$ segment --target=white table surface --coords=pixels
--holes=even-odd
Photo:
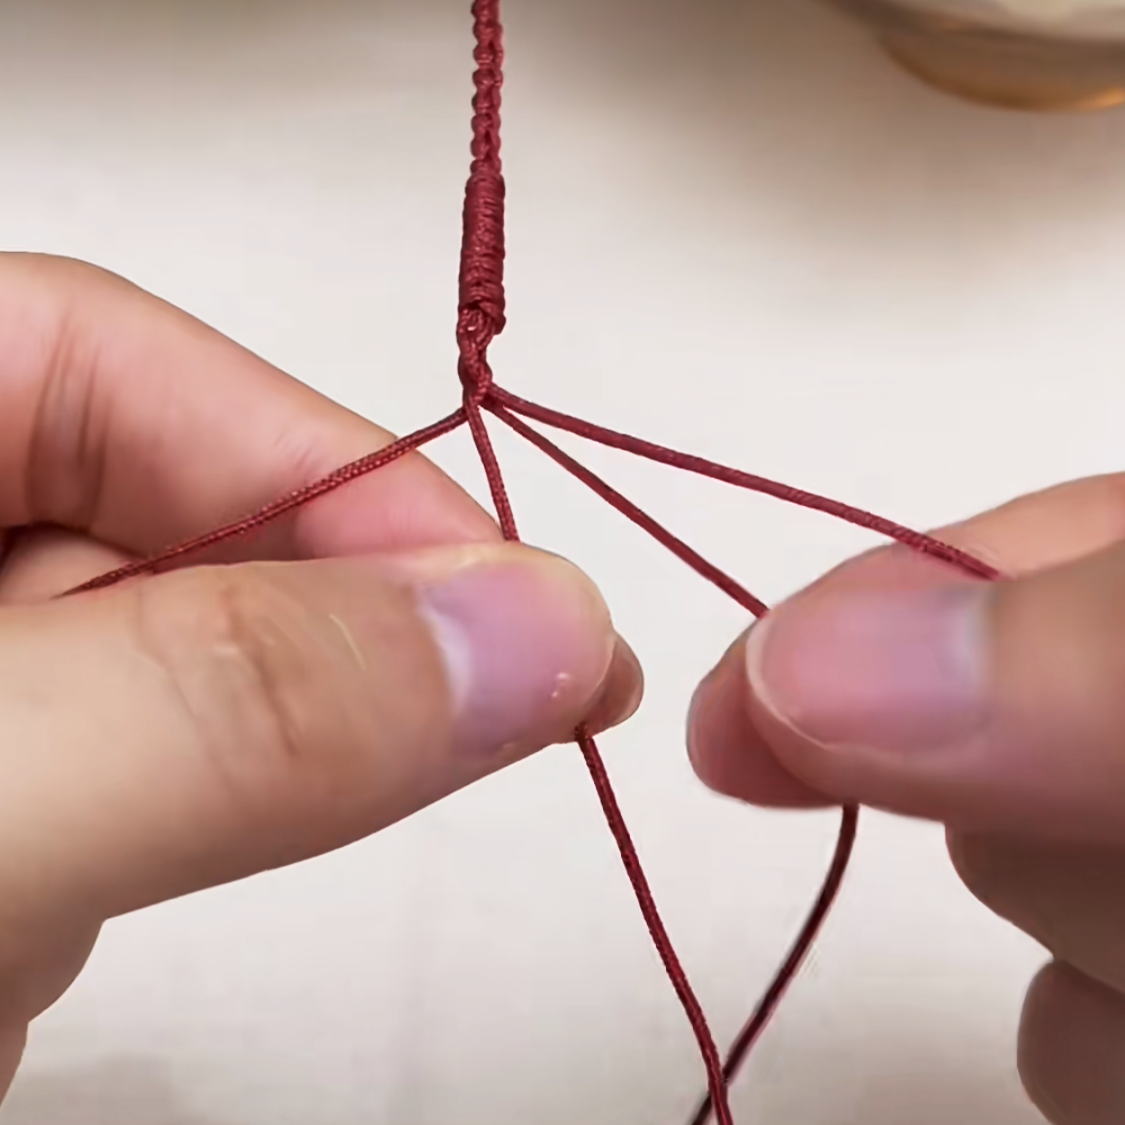
[[[801,0],[508,0],[507,166],[510,186],[510,329],[493,352],[501,380],[516,391],[928,527],[1057,480],[1121,467],[1125,261],[1125,115],[1046,119],[969,108],[921,88],[892,70],[850,24]],[[678,1125],[700,1089],[699,1065],[681,1015],[651,952],[574,750],[545,755],[343,854],[113,923],[80,984],[35,1030],[26,1065],[0,1120],[9,1125]],[[0,245],[78,255],[114,269],[205,318],[293,373],[400,432],[442,413],[457,399],[452,333],[460,196],[466,168],[469,26],[464,0],[6,0],[0,8]],[[1021,993],[1043,953],[979,909],[949,871],[939,829],[870,817],[840,912],[735,1097],[740,1122],[781,1125],[1022,1125],[1036,1121],[1015,1080],[1013,1050]],[[641,716],[604,748],[670,927],[723,1039],[735,1031],[810,902],[831,846],[835,816],[759,814],[706,794],[687,769],[680,732],[691,687],[743,624],[741,613],[533,453],[500,440],[527,537],[573,557],[597,577],[648,668],[651,698]],[[870,540],[824,519],[595,451],[589,460],[768,599],[783,596]],[[481,491],[466,441],[453,438],[434,456]],[[703,402],[681,406],[673,390],[682,380]]]

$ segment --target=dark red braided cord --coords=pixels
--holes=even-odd
[[[498,0],[478,0],[473,4],[476,68],[472,128],[472,163],[465,199],[458,319],[459,373],[464,390],[464,407],[505,537],[511,541],[519,538],[501,470],[481,410],[491,406],[494,391],[493,374],[486,355],[490,343],[505,327],[505,297],[503,288],[505,187],[500,156],[500,117],[503,53]],[[720,1125],[733,1125],[722,1070],[722,1061],[704,1013],[666,931],[617,803],[601,755],[588,732],[579,728],[576,735],[653,943],[681,1002],[700,1049],[708,1078],[708,1089]]]
[[[730,1085],[796,978],[838,896],[854,848],[858,825],[858,808],[844,808],[834,856],[822,888],[787,957],[730,1050],[722,1070],[724,1086]],[[699,573],[758,617],[768,612],[767,606],[655,521],[640,508],[501,405],[491,403],[488,408],[515,431],[537,447]],[[620,815],[610,789],[609,801],[603,797],[602,802],[644,912],[648,887],[639,868],[641,887],[631,868],[632,845],[622,823],[620,833],[614,824]],[[713,1092],[708,1093],[693,1118],[691,1125],[705,1125],[715,1108]],[[590,770],[600,794],[610,785],[603,766],[597,773],[592,765]],[[668,972],[686,1010],[692,1011],[671,968]],[[663,931],[650,925],[650,932],[659,951]],[[590,760],[585,743],[581,742],[589,766]]]
[[[535,404],[496,386],[490,399],[513,412],[598,443],[676,468],[774,497],[792,505],[818,511],[845,522],[873,531],[980,578],[995,580],[1001,577],[996,569],[966,553],[931,537],[850,505],[638,438]]]
[[[459,352],[458,372],[463,388],[464,409],[486,476],[504,538],[517,541],[519,537],[504,479],[480,410],[493,391],[493,374],[486,354],[492,341],[506,325],[504,279],[505,237],[504,206],[506,189],[502,173],[500,131],[503,49],[498,0],[473,4],[476,70],[474,84],[470,175],[465,190],[459,282],[459,302],[456,334]]]
[[[545,437],[501,406],[490,405],[490,410],[518,434],[537,447],[569,473],[578,479],[614,508],[650,535],[704,578],[713,584],[756,617],[763,617],[768,611],[768,607],[735,580],[707,560],[687,544],[665,528],[638,506]]]
[[[528,418],[623,451],[761,493],[865,527],[981,578],[998,579],[995,569],[935,539],[847,505],[614,431],[528,401],[495,386],[487,355],[490,342],[505,328],[504,259],[504,185],[500,157],[500,116],[503,52],[498,0],[474,0],[475,63],[472,132],[472,164],[466,189],[457,322],[458,372],[463,388],[463,405],[452,414],[271,503],[244,518],[83,584],[73,594],[106,588],[133,577],[156,573],[208,548],[249,533],[467,424],[472,432],[503,533],[511,541],[519,538],[503,476],[483,416],[485,409],[538,448],[756,617],[768,611],[761,601],[522,419]],[[575,734],[646,925],[698,1043],[708,1077],[708,1095],[692,1122],[701,1125],[714,1113],[719,1125],[734,1125],[726,1090],[802,966],[840,890],[856,836],[858,810],[845,808],[833,861],[819,896],[789,954],[723,1064],[703,1011],[664,926],[596,744],[583,727]]]
[[[735,1077],[771,1020],[809,955],[818,935],[837,899],[853,852],[858,830],[858,808],[846,807],[843,811],[835,852],[823,886],[790,951],[758,1005],[730,1048],[724,1067],[724,1080],[729,1084]],[[708,1092],[689,1125],[706,1125],[713,1111],[713,1099]]]
[[[457,335],[464,408],[505,538],[517,542],[519,538],[502,472],[482,414],[482,408],[491,408],[495,388],[486,350],[505,325],[505,297],[503,285],[505,187],[500,156],[500,117],[503,53],[498,0],[478,0],[473,4],[476,70],[472,141],[473,160],[465,194]],[[718,1125],[734,1125],[728,1102],[721,1057],[703,1011],[674,948],[655,903],[595,742],[583,727],[575,733],[651,938],[686,1014],[704,1060],[710,1101],[714,1104]]]
[[[707,1116],[714,1108],[719,1125],[734,1125],[727,1098],[727,1084],[722,1060],[701,1005],[677,956],[652,894],[650,887],[618,803],[603,760],[592,738],[583,726],[577,730],[577,738],[606,820],[614,839],[654,946],[697,1039],[708,1077]]]
[[[157,555],[123,566],[89,581],[71,590],[68,594],[77,594],[109,587],[131,578],[156,573],[168,566],[208,548],[252,532],[336,489],[391,463],[465,424],[466,417],[463,407],[438,422],[423,428],[377,451],[340,468],[322,479],[301,488],[230,524],[167,549]]]

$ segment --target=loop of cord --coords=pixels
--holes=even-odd
[[[68,591],[69,595],[104,589],[131,578],[160,573],[233,539],[248,536],[276,520],[467,425],[476,445],[503,533],[508,540],[520,539],[504,480],[483,416],[487,411],[539,449],[754,616],[768,612],[765,604],[608,484],[528,424],[525,418],[685,471],[689,471],[873,530],[975,577],[994,581],[1001,576],[994,568],[931,537],[850,506],[600,426],[527,401],[495,385],[488,357],[489,345],[505,329],[504,255],[504,185],[500,156],[500,117],[503,52],[500,0],[475,0],[472,6],[476,47],[470,173],[465,193],[457,323],[458,373],[463,389],[462,405],[456,412],[214,531],[207,532],[140,562],[129,564]],[[718,1125],[733,1125],[727,1089],[802,966],[841,889],[856,837],[858,809],[844,809],[834,855],[820,894],[783,963],[723,1063],[700,1004],[664,926],[596,744],[584,727],[574,733],[648,931],[694,1034],[707,1074],[708,1093],[692,1120],[692,1125],[704,1125],[714,1113]]]

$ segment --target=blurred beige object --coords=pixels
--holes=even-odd
[[[1046,110],[1095,110],[1125,104],[1125,0],[828,0],[860,18],[872,28],[889,54],[913,74],[944,90],[977,101],[1014,108]]]

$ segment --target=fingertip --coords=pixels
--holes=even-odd
[[[601,721],[610,725],[619,720],[614,713],[636,705],[636,662],[621,649],[606,602],[588,576],[564,559],[517,544],[475,544],[372,560],[382,575],[410,585],[442,657],[454,705],[459,752],[470,757],[500,755],[506,761],[570,739],[576,727],[602,706]]]
[[[1121,1121],[1125,1112],[1125,1072],[1120,1063],[1125,1054],[1125,998],[1062,962],[1054,961],[1039,974],[1028,993],[1019,1030],[1018,1061],[1019,1075],[1031,1099],[1048,1120],[1058,1125],[1083,1122],[1092,1125],[1108,1125]]]
[[[956,771],[962,760],[957,747],[971,740],[980,724],[981,636],[990,588],[913,554],[891,550],[857,560],[781,604],[751,637],[745,655],[750,720],[784,767],[812,788],[845,803],[868,805],[907,815],[946,820],[958,798]],[[973,794],[960,796],[963,807]]]
[[[62,528],[45,527],[21,529],[6,536],[7,552],[0,550],[0,605],[32,604],[47,601],[97,576],[111,571],[131,561],[130,557],[112,548]]]
[[[585,724],[591,734],[597,735],[624,724],[635,715],[643,700],[645,683],[643,669],[637,656],[625,640],[618,635],[615,641],[614,653],[600,693],[585,720]]]
[[[746,669],[747,634],[736,642],[696,691],[689,715],[687,738],[689,758],[697,775],[704,784],[720,794],[764,807],[813,808],[830,803],[825,797],[799,779],[782,764],[752,719],[749,686]]]

